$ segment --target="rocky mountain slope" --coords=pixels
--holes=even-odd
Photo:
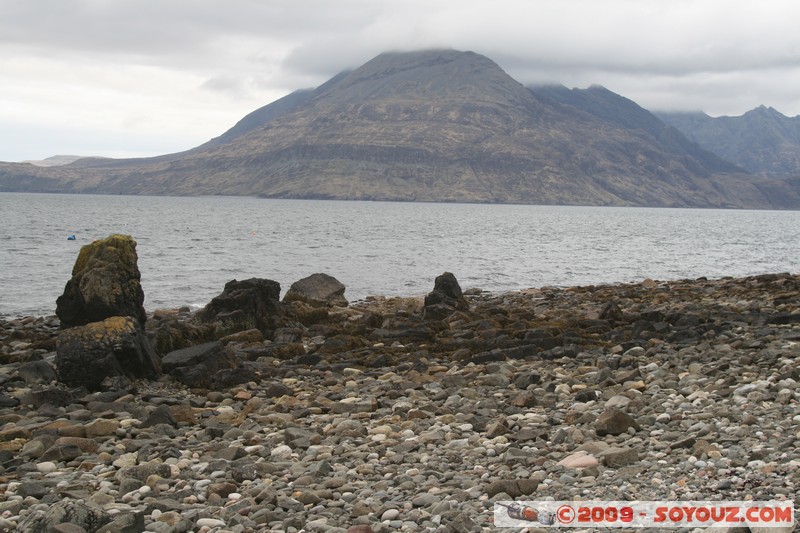
[[[658,117],[679,130],[687,137],[706,149],[756,175],[775,178],[800,177],[800,116],[788,117],[773,108],[762,106],[737,117],[724,116],[715,118],[703,113],[659,113]]]
[[[338,75],[314,90],[296,92],[248,115],[223,135],[190,151],[153,158],[120,160],[82,159],[70,165],[46,169],[28,165],[0,164],[0,190],[185,195],[258,195],[262,197],[552,204],[778,208],[800,208],[800,187],[783,181],[758,179],[693,144],[637,104],[601,88],[573,92],[557,88],[525,88],[487,58],[471,52],[439,51],[382,54],[351,72]]]

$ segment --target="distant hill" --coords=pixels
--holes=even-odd
[[[42,160],[30,160],[22,161],[22,163],[27,163],[43,167],[58,166],[72,163],[85,156],[63,155],[55,155]]]
[[[82,159],[64,167],[41,168],[28,165],[0,164],[0,190],[185,195],[247,195],[278,198],[321,198],[334,199],[596,205],[787,208],[800,207],[800,191],[794,182],[760,179],[703,149],[630,100],[597,86],[582,91],[555,87],[525,88],[486,57],[470,52],[437,50],[382,54],[353,71],[341,73],[316,89],[295,92],[246,116],[228,131],[191,151],[151,158],[114,160]]]
[[[724,116],[715,118],[703,113],[657,113],[658,117],[679,130],[687,137],[715,154],[736,164],[754,174],[767,177],[778,178],[800,177],[800,116],[790,118],[770,107],[761,106],[737,117]]]

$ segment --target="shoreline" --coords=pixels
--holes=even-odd
[[[524,293],[548,289],[563,290],[587,288],[636,286],[646,282],[654,282],[658,284],[689,284],[697,282],[711,282],[727,280],[742,280],[767,276],[800,275],[787,271],[781,272],[768,272],[738,276],[733,275],[717,276],[701,276],[694,278],[678,278],[672,279],[646,278],[636,281],[625,281],[590,283],[570,285],[562,285],[554,284],[503,290],[485,290],[480,287],[468,287],[463,291],[466,296],[502,296],[507,294]],[[365,306],[374,301],[390,299],[424,299],[426,292],[421,292],[417,294],[371,294],[349,302],[350,306]],[[45,314],[36,314],[9,312],[11,313],[0,313],[0,320],[8,322],[13,320],[32,319],[51,319],[55,317],[55,297],[53,312]],[[204,305],[184,303],[178,306],[164,306],[145,310],[150,318],[156,311],[187,309],[194,313],[202,309]]]
[[[306,324],[278,329],[272,339],[260,340],[250,331],[222,340],[250,374],[246,381],[215,388],[190,388],[168,375],[156,380],[134,380],[95,392],[71,389],[53,381],[54,335],[17,351],[17,361],[9,361],[8,334],[21,343],[36,324],[1,330],[0,390],[0,528],[28,528],[58,520],[56,511],[91,517],[118,532],[128,523],[147,531],[387,533],[391,531],[494,532],[492,509],[498,500],[784,501],[800,502],[800,275],[783,273],[744,277],[580,286],[465,295],[468,306],[445,316],[425,316],[421,298],[381,298],[301,315]],[[165,310],[152,313],[146,324],[150,335],[185,323],[191,314]]]

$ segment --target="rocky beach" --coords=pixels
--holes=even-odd
[[[383,533],[391,531],[493,532],[493,502],[507,500],[791,500],[798,506],[800,425],[800,275],[784,273],[738,278],[681,280],[564,288],[542,287],[507,293],[463,291],[452,273],[438,275],[426,297],[373,298],[347,303],[343,285],[324,274],[294,285],[281,301],[279,284],[268,280],[233,281],[203,309],[155,310],[143,315],[136,286],[135,252],[125,268],[100,267],[108,294],[131,296],[119,316],[79,298],[84,308],[59,297],[59,317],[2,318],[0,326],[0,531],[65,532],[282,532]],[[82,251],[73,274],[80,275],[93,259]],[[127,281],[108,284],[122,270]]]

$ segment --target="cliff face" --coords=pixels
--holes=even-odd
[[[0,165],[0,190],[45,190],[67,192],[192,195],[258,195],[266,197],[600,205],[732,207],[800,207],[796,190],[773,180],[766,195],[757,179],[696,145],[636,104],[597,86],[581,92],[559,88],[526,88],[502,71],[493,61],[472,52],[442,51],[381,54],[352,72],[342,73],[316,89],[297,92],[249,114],[223,135],[187,152],[146,159],[120,160],[82,159],[70,165],[48,169],[22,165]]]

